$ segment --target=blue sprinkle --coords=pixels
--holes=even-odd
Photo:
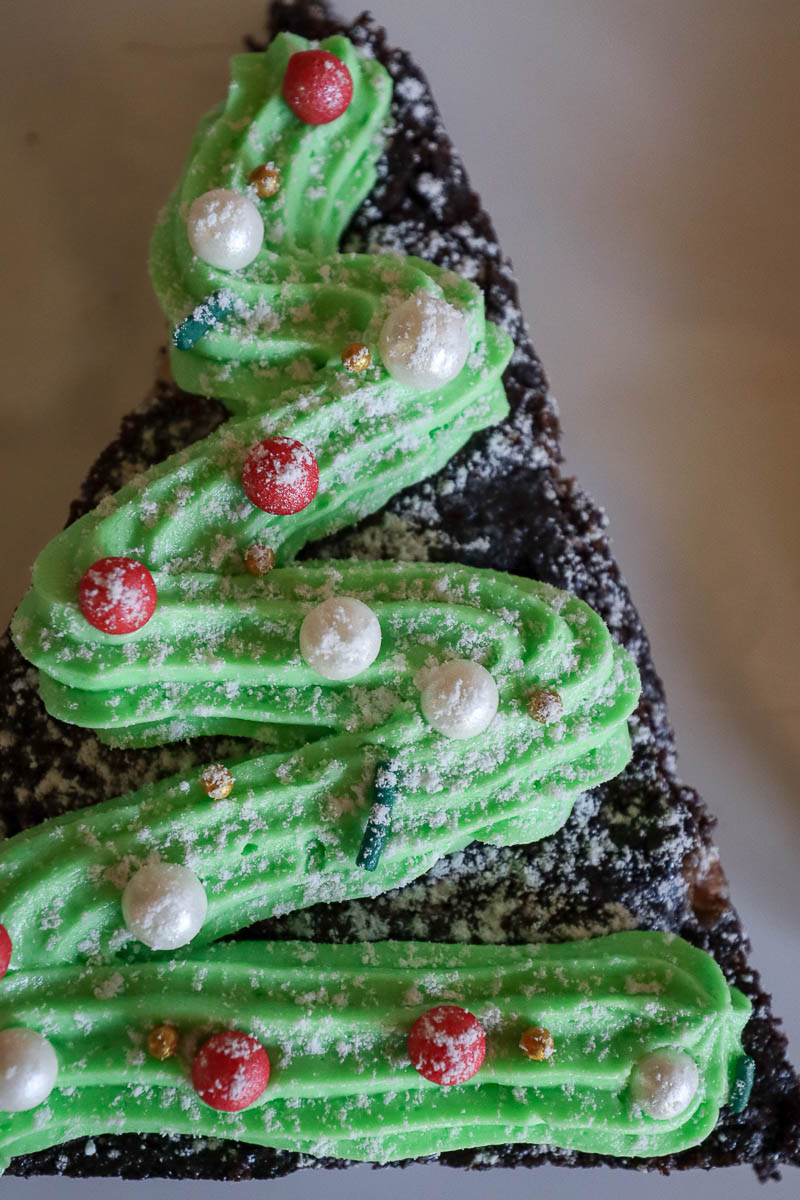
[[[190,349],[208,332],[213,329],[232,308],[234,297],[231,289],[220,289],[212,294],[200,304],[173,330],[173,343],[177,348],[184,351]]]

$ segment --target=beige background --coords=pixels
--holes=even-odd
[[[719,836],[733,888],[756,945],[754,959],[765,975],[800,1060],[798,712],[798,535],[800,192],[800,3],[788,0],[375,0],[372,10],[389,24],[393,42],[411,47],[430,76],[447,124],[514,260],[529,322],[561,404],[568,464],[610,511],[617,552],[644,615],[670,695],[686,779],[699,786],[720,818]],[[26,584],[29,563],[60,524],[89,462],[148,387],[161,324],[145,271],[145,253],[154,215],[176,178],[195,119],[220,96],[240,33],[259,28],[262,5],[254,0],[161,0],[154,2],[28,0],[3,7],[0,225],[3,241],[3,387],[0,399],[0,479],[3,519],[0,615],[7,617]],[[547,1171],[503,1177],[506,1195],[579,1196],[753,1196],[757,1187],[750,1173],[736,1171],[682,1180]],[[297,1178],[269,1187],[276,1197],[397,1195],[484,1196],[490,1180],[423,1168],[413,1172]],[[7,1181],[4,1194],[78,1196],[90,1189],[78,1184],[22,1186]],[[180,1187],[157,1183],[118,1190],[177,1195]],[[797,1196],[795,1173],[769,1195]]]

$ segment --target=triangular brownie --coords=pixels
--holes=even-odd
[[[747,963],[747,942],[730,901],[711,835],[712,822],[697,794],[681,785],[675,774],[673,742],[662,691],[643,628],[609,549],[603,515],[572,480],[561,477],[558,424],[542,370],[526,335],[513,275],[441,124],[424,79],[406,54],[387,48],[383,33],[365,17],[343,27],[322,3],[278,3],[271,9],[272,34],[287,30],[315,40],[341,31],[384,63],[394,80],[393,126],[377,185],[352,222],[344,249],[393,250],[421,256],[455,272],[466,269],[486,295],[487,316],[513,337],[515,350],[504,380],[512,415],[500,425],[476,436],[435,478],[402,493],[362,525],[308,548],[305,554],[464,562],[542,580],[579,595],[595,609],[639,664],[644,694],[632,724],[635,757],[623,775],[580,798],[567,825],[544,841],[521,847],[469,846],[402,890],[338,905],[321,905],[253,926],[241,936],[340,942],[398,939],[491,943],[561,942],[636,928],[674,932],[715,957],[727,979],[752,1000],[753,1012],[742,1041],[756,1065],[750,1104],[740,1113],[724,1108],[715,1131],[694,1149],[658,1160],[610,1158],[537,1146],[504,1146],[445,1153],[440,1161],[458,1166],[563,1164],[672,1168],[750,1163],[763,1180],[784,1163],[800,1163],[800,1090],[758,977]],[[193,764],[243,754],[242,744],[209,739],[152,750],[123,751],[100,747],[92,734],[47,717],[38,698],[36,674],[6,639],[3,644],[3,818],[7,834]],[[78,1142],[14,1159],[9,1172],[185,1178],[269,1178],[309,1165],[309,1158],[228,1141],[221,1147],[173,1136],[99,1136],[89,1157]],[[75,520],[142,469],[211,432],[228,416],[220,402],[186,395],[165,378],[140,410],[125,419],[121,433],[95,464],[70,515]]]

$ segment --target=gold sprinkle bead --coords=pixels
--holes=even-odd
[[[249,175],[249,182],[255,186],[258,196],[263,199],[271,198],[279,191],[281,183],[280,170],[272,163],[257,166]]]
[[[214,764],[205,768],[201,774],[200,779],[201,786],[207,795],[214,800],[222,800],[230,796],[234,786],[234,777],[226,766],[219,764]]]
[[[554,689],[543,688],[533,691],[527,701],[527,712],[533,720],[546,725],[559,721],[563,714],[563,704],[559,695]]]
[[[550,1032],[545,1028],[533,1025],[527,1028],[523,1033],[520,1039],[519,1046],[532,1061],[544,1061],[550,1058],[555,1052],[554,1040]]]
[[[250,574],[256,576],[263,576],[267,574],[274,568],[276,559],[274,551],[268,546],[262,544],[254,543],[249,546],[245,555],[245,565]]]
[[[147,1051],[154,1058],[161,1061],[168,1059],[176,1054],[179,1042],[179,1035],[177,1029],[170,1024],[165,1023],[155,1027],[149,1032],[147,1040]]]
[[[351,372],[356,373],[362,372],[371,366],[371,354],[369,348],[365,345],[361,343],[351,343],[342,350],[341,360],[346,369]]]

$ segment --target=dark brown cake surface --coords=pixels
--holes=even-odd
[[[559,941],[631,928],[670,929],[713,955],[730,981],[751,998],[754,1010],[744,1034],[744,1047],[757,1063],[751,1105],[739,1116],[724,1108],[715,1132],[699,1147],[658,1161],[614,1159],[534,1146],[486,1148],[441,1155],[444,1164],[475,1167],[557,1164],[671,1168],[751,1163],[762,1180],[784,1163],[800,1163],[800,1086],[785,1056],[785,1042],[747,957],[748,945],[731,904],[711,836],[713,823],[698,796],[676,777],[673,740],[663,694],[643,628],[608,546],[605,516],[560,469],[557,415],[519,310],[514,276],[442,126],[424,78],[407,54],[387,48],[382,31],[364,17],[345,27],[321,4],[279,2],[273,6],[271,35],[285,28],[315,39],[339,31],[371,49],[395,78],[394,127],[375,190],[355,217],[343,247],[413,253],[467,275],[486,291],[487,316],[511,333],[517,347],[504,379],[512,412],[504,424],[478,436],[438,476],[395,497],[385,511],[308,552],[455,560],[546,580],[588,600],[637,660],[643,679],[643,698],[632,725],[635,758],[621,777],[580,799],[566,828],[539,844],[501,849],[476,845],[445,860],[418,882],[375,899],[313,908],[246,929],[240,937],[303,937],[324,941],[402,938],[498,942]],[[1,645],[2,820],[8,835],[67,809],[90,804],[210,757],[208,740],[148,751],[114,751],[99,745],[91,733],[48,719],[38,699],[35,673],[5,638]],[[230,1179],[275,1177],[312,1163],[307,1156],[192,1138],[126,1135],[96,1137],[89,1155],[84,1140],[13,1160],[10,1173]],[[120,436],[96,461],[70,514],[74,520],[140,470],[208,433],[226,418],[223,406],[159,383],[144,406],[124,420]],[[216,740],[212,757],[244,755],[249,743]]]

